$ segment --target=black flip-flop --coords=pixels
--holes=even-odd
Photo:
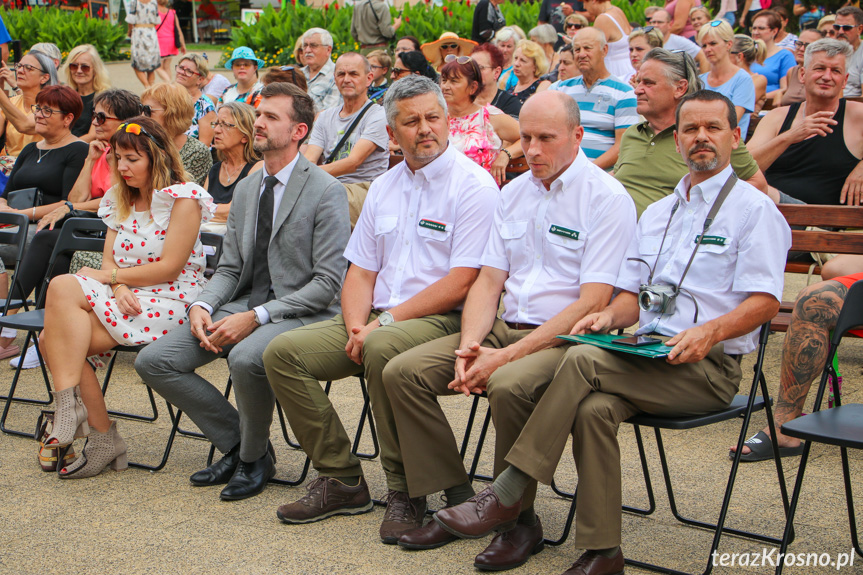
[[[773,448],[770,437],[762,431],[759,432],[744,442],[744,445],[750,449],[750,453],[741,454],[740,461],[745,462],[757,462],[772,459],[774,455]],[[779,447],[779,457],[789,457],[801,455],[804,449],[804,444],[802,441],[801,444],[795,447]],[[729,450],[729,459],[734,459],[734,451]]]

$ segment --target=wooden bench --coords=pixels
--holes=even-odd
[[[821,228],[863,228],[863,207],[790,204],[780,204],[778,208],[790,226],[815,226]],[[843,254],[863,255],[863,233],[848,233],[818,230],[792,230],[792,252],[809,252]],[[785,332],[790,322],[794,301],[781,302],[780,311],[771,323],[771,330]],[[808,274],[812,268],[812,274],[820,274],[821,270],[819,266],[804,262],[788,261],[785,268],[786,273]]]

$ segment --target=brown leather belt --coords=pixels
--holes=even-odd
[[[513,322],[508,322],[507,320],[506,325],[512,329],[519,330],[530,330],[535,329],[539,327],[538,325],[525,323]]]
[[[368,48],[383,47],[388,46],[388,43],[384,42],[383,43],[371,44],[362,44],[361,43],[360,48],[364,49]]]

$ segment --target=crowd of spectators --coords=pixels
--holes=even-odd
[[[197,422],[226,455],[191,479],[194,485],[228,484],[221,497],[237,500],[259,494],[273,473],[274,456],[264,440],[276,395],[320,475],[304,499],[278,509],[284,523],[300,523],[371,509],[359,462],[341,446],[343,429],[327,400],[307,390],[311,382],[365,372],[383,447],[390,494],[380,538],[417,550],[447,544],[472,526],[456,505],[494,499],[501,508],[523,506],[509,518],[522,539],[504,560],[499,557],[505,542],[497,536],[476,566],[496,570],[521,565],[543,536],[532,506],[534,480],[548,478],[548,468],[528,469],[529,442],[517,437],[522,426],[542,435],[545,428],[530,417],[539,389],[565,389],[553,370],[559,360],[578,372],[601,361],[551,344],[558,333],[625,327],[639,319],[634,301],[626,303],[640,273],[621,261],[625,252],[649,259],[678,258],[662,246],[679,206],[695,192],[707,202],[726,184],[744,204],[725,204],[725,211],[750,209],[781,239],[761,273],[784,266],[788,231],[774,203],[860,205],[863,200],[863,10],[848,5],[827,18],[795,2],[794,13],[805,26],[797,36],[786,31],[789,15],[781,6],[761,11],[758,0],[741,5],[749,35],[734,33],[735,8],[725,1],[716,18],[697,0],[677,0],[649,9],[647,26],[635,26],[607,0],[544,4],[537,26],[527,32],[506,23],[498,0],[479,0],[470,39],[447,31],[438,38],[397,37],[402,18],[392,18],[384,0],[357,2],[351,32],[360,50],[335,55],[333,35],[322,27],[305,30],[296,47],[297,64],[267,69],[251,46],[236,47],[226,63],[235,83],[212,69],[206,58],[184,51],[171,74],[152,53],[157,21],[175,23],[162,3],[139,0],[131,21],[133,66],[147,87],[140,97],[112,86],[96,48],[81,44],[63,58],[53,44],[36,45],[13,66],[0,64],[1,212],[21,213],[33,223],[12,298],[24,299],[40,285],[63,224],[69,217],[100,217],[135,236],[140,228],[125,220],[166,196],[204,202],[180,211],[184,222],[203,214],[201,229],[225,235],[227,262],[189,310],[192,335],[168,336],[157,345],[190,346],[238,359],[238,397],[253,392],[266,416],[220,404],[233,428],[218,438],[217,422]],[[418,462],[403,446],[449,440],[448,429],[414,429],[423,413],[434,419],[438,394],[487,388],[498,432],[495,490],[474,496],[457,468],[431,484],[415,477],[436,461]],[[87,366],[79,380],[64,372],[57,408],[76,412],[76,432],[86,428],[87,409],[96,414],[92,427],[114,456],[71,464],[60,476],[87,476],[125,464],[125,444],[100,402],[82,401],[76,386],[93,387]],[[645,328],[667,337],[679,356],[689,340],[681,334],[760,302],[758,319],[774,307],[777,281],[774,276],[744,299],[708,304],[707,318],[690,328],[656,318]],[[194,419],[203,417],[201,379],[151,350],[138,369],[154,389],[175,377],[190,386],[171,400]],[[116,282],[118,262],[108,248],[85,266],[85,279],[51,282],[122,301],[123,309],[138,310],[126,284]],[[728,225],[702,254],[719,270],[754,269],[743,247],[764,233]],[[800,296],[840,303],[863,258],[843,255],[824,267],[824,282]],[[54,286],[46,348],[58,361],[63,324],[91,311]],[[594,540],[580,536],[592,563],[613,569],[622,558],[614,529]],[[816,373],[784,370],[780,395],[795,406],[777,413],[777,424],[800,415],[803,400],[788,389],[808,385]],[[21,355],[14,330],[0,332],[0,356],[25,369],[40,365],[34,346]],[[522,413],[507,413],[507,402],[517,402],[515,362],[540,374]],[[297,271],[269,270],[268,241],[282,230],[298,236],[296,247],[283,236],[272,244],[296,259]],[[445,489],[449,511],[424,526],[425,494]],[[710,343],[737,342],[718,361],[738,362],[752,323]],[[67,428],[46,438],[41,449],[61,462],[74,434]],[[169,286],[176,267],[200,260],[190,234],[169,244],[191,250],[161,275]],[[745,461],[768,458],[766,429],[746,444]],[[107,350],[118,336],[114,324],[104,333],[94,328],[92,349]],[[410,399],[386,375],[396,372],[423,398]],[[343,314],[333,318],[344,265],[342,252],[351,263],[341,296]],[[791,336],[817,320],[797,310]],[[707,287],[709,264],[699,263],[692,281]],[[331,358],[313,366],[301,358],[325,348]],[[411,322],[411,337],[392,336],[389,325]],[[151,213],[162,236],[168,218],[162,206]],[[321,195],[314,206],[298,195],[311,185]],[[836,318],[834,313],[811,335],[821,341]],[[305,215],[296,220],[278,207],[287,200]],[[797,343],[786,340],[782,363],[792,362]],[[784,456],[799,453],[797,444],[779,437]],[[708,361],[709,347],[678,363]],[[164,187],[144,194],[131,181]],[[493,317],[505,287],[503,320]],[[689,224],[704,201],[680,216]],[[71,262],[65,257],[53,273],[68,273]],[[33,189],[29,205],[20,205],[21,192]],[[143,178],[136,156],[154,173]],[[560,414],[546,404],[547,424]],[[684,245],[683,230],[668,243]],[[629,295],[611,300],[614,286]],[[129,271],[127,284],[144,281]],[[568,406],[573,414],[590,400]],[[667,226],[660,211],[671,209]]]

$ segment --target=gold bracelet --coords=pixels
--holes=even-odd
[[[118,270],[119,269],[115,268],[112,270],[111,277],[111,285],[115,285],[117,282],[117,274]]]
[[[116,296],[116,291],[117,291],[122,287],[129,287],[125,284],[120,283],[122,284],[117,284],[115,288],[112,290],[112,294],[115,298]]]

